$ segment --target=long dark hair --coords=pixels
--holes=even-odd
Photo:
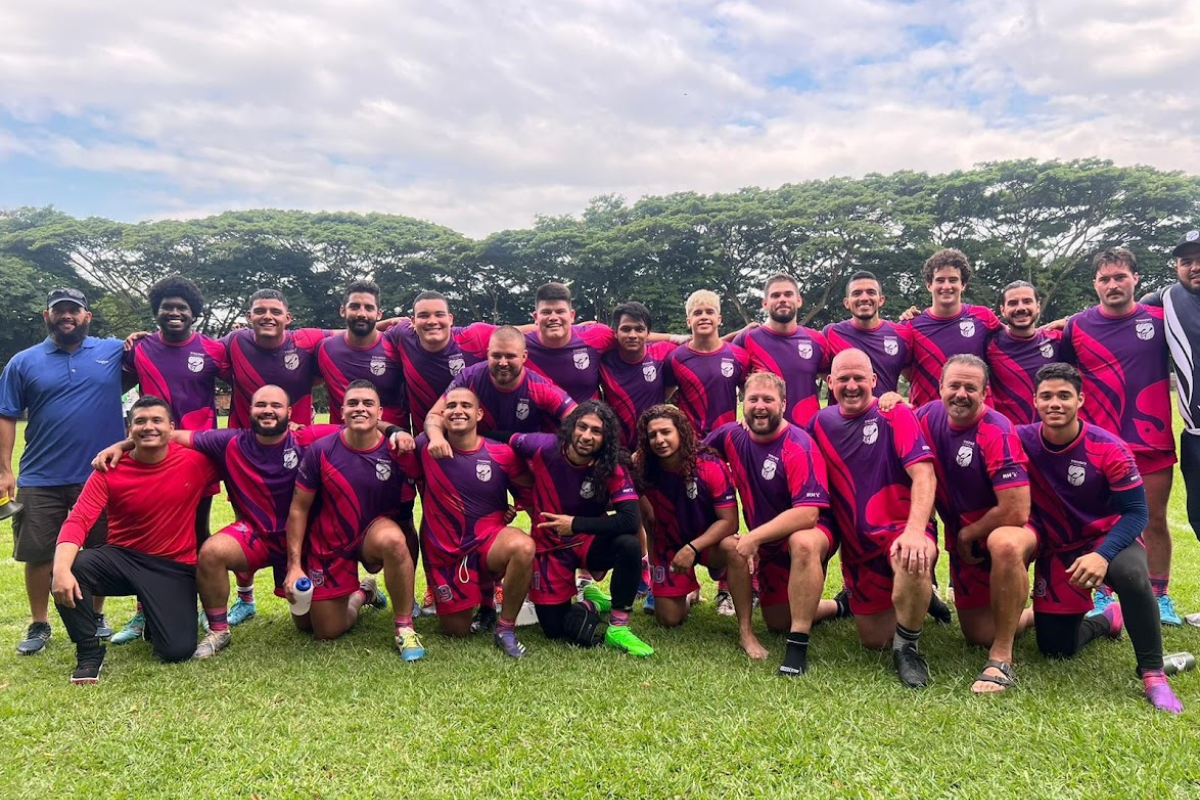
[[[717,454],[714,450],[698,440],[689,418],[676,405],[660,404],[651,407],[642,414],[637,423],[637,446],[633,460],[635,480],[639,489],[654,487],[662,472],[661,460],[650,447],[648,429],[650,422],[659,419],[667,419],[671,421],[679,434],[680,444],[679,452],[682,462],[684,480],[695,480],[698,458],[702,453]]]
[[[601,420],[603,431],[603,442],[593,458],[592,472],[594,481],[601,484],[605,482],[622,466],[628,469],[630,465],[628,453],[622,448],[620,441],[620,426],[615,412],[605,403],[595,400],[588,400],[578,405],[565,417],[560,426],[558,436],[564,448],[569,446],[575,426],[584,415],[595,415]]]

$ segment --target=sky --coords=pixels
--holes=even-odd
[[[537,215],[580,213],[593,196],[618,193],[628,199],[680,191],[707,193],[904,169],[942,172],[1009,158],[1064,159],[1096,157],[1195,173],[1200,169],[1200,0],[961,0],[954,2],[682,0],[550,0],[494,2],[379,0],[178,3],[134,0],[42,0],[0,4],[0,209],[51,204],[70,214],[128,220],[201,217],[232,209],[263,208],[397,213],[447,225],[473,237],[531,225]]]

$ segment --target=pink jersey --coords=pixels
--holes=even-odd
[[[1122,317],[1109,317],[1097,306],[1071,316],[1064,330],[1061,349],[1062,360],[1077,365],[1082,376],[1085,400],[1079,415],[1085,420],[1122,438],[1134,453],[1175,453],[1170,396],[1168,349],[1165,333],[1163,308],[1138,304],[1132,314]]]
[[[877,384],[874,392],[877,397],[889,392],[898,391],[901,374],[911,366],[913,346],[913,332],[911,327],[882,319],[877,327],[866,330],[856,327],[853,320],[844,320],[826,326],[823,332],[829,345],[830,360],[839,353],[849,349],[859,349],[867,354],[877,378]]]
[[[910,400],[913,406],[921,406],[940,397],[939,386],[944,362],[953,355],[970,354],[986,360],[986,351],[989,335],[1003,326],[993,311],[983,306],[963,304],[959,314],[948,318],[937,317],[927,309],[907,323],[912,332],[913,342],[913,363],[911,377]]]
[[[708,453],[701,453],[697,456],[696,473],[690,477],[663,469],[656,474],[656,484],[647,488],[644,495],[654,511],[653,533],[656,548],[674,551],[701,535],[717,521],[716,508],[736,508],[737,504],[729,471],[721,460]]]
[[[373,345],[363,348],[351,345],[344,331],[319,341],[316,351],[316,364],[319,373],[325,380],[330,402],[330,423],[340,425],[343,421],[341,411],[347,386],[354,380],[364,379],[370,381],[380,393],[381,417],[385,422],[409,429],[406,388],[398,347],[392,340],[380,334]]]
[[[679,386],[674,402],[689,418],[698,437],[702,437],[724,424],[735,420],[737,415],[737,393],[750,371],[750,355],[742,348],[724,342],[718,350],[708,353],[697,352],[690,346],[681,346],[672,351],[665,363],[668,381]]]
[[[669,342],[658,342],[647,345],[645,355],[641,360],[629,362],[624,359],[619,349],[614,348],[601,357],[600,378],[605,400],[616,414],[621,426],[623,445],[631,451],[636,444],[637,423],[642,413],[652,406],[664,403],[668,386],[665,364],[666,358],[679,346]]]
[[[220,342],[195,333],[183,343],[169,343],[157,332],[136,342],[133,348],[124,354],[123,369],[137,377],[141,394],[157,396],[167,402],[176,428],[182,430],[204,430],[216,427],[215,382],[217,377],[227,378],[229,370],[226,349]]]
[[[283,343],[275,349],[264,349],[257,344],[252,329],[244,328],[229,333],[220,341],[226,346],[232,372],[233,394],[228,427],[245,428],[250,426],[250,406],[253,393],[265,385],[277,385],[285,390],[291,402],[291,420],[298,425],[310,425],[313,420],[311,390],[316,371],[315,353],[318,343],[328,335],[325,330],[310,328],[285,331]]]
[[[528,356],[526,366],[562,389],[577,403],[599,397],[601,357],[617,345],[612,329],[602,324],[574,325],[569,343],[561,347],[548,347],[542,344],[539,332],[535,330],[525,334]]]
[[[477,428],[482,433],[493,430],[520,432],[557,431],[559,424],[575,405],[566,392],[537,374],[526,369],[515,387],[505,391],[496,386],[489,372],[487,363],[479,363],[467,368],[454,378],[447,390],[468,386],[477,396],[484,415]]]
[[[486,360],[488,343],[496,327],[485,323],[475,323],[466,327],[452,327],[449,341],[441,351],[429,352],[422,347],[418,334],[410,323],[401,323],[388,329],[384,337],[396,344],[402,363],[404,378],[407,388],[407,397],[414,431],[422,430],[425,417],[454,378],[467,367]]]
[[[803,427],[819,409],[819,376],[828,373],[831,358],[829,345],[823,333],[801,326],[788,334],[779,333],[765,326],[741,332],[733,342],[748,351],[752,371],[771,372],[785,379],[786,398],[785,419]]]
[[[908,406],[899,404],[885,414],[875,401],[865,412],[848,417],[839,406],[826,407],[809,423],[809,430],[825,461],[830,484],[831,506],[845,560],[862,563],[887,550],[895,534],[905,530],[911,510],[911,478],[906,470],[914,464],[933,461],[934,456],[920,429],[916,416]]]
[[[1060,361],[1059,346],[1062,336],[1062,331],[1036,331],[1032,338],[1013,337],[1006,328],[993,333],[987,347],[986,358],[990,374],[990,405],[1016,425],[1029,424],[1039,419],[1034,404],[1036,373],[1042,366]]]

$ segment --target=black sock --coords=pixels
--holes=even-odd
[[[789,632],[786,638],[786,649],[783,663],[780,668],[780,673],[791,675],[803,674],[806,670],[807,652],[809,641],[809,633]]]
[[[915,650],[921,632],[920,629],[913,631],[898,623],[897,622],[893,643],[893,649],[900,649],[906,645],[911,644]]]

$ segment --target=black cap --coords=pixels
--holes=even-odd
[[[69,288],[57,288],[48,293],[47,305],[48,309],[53,309],[55,305],[61,302],[71,302],[77,304],[86,310],[89,310],[88,302],[84,294],[77,289]]]
[[[1190,230],[1182,236],[1175,247],[1172,252],[1172,257],[1179,257],[1185,248],[1192,247],[1200,247],[1200,230]]]

